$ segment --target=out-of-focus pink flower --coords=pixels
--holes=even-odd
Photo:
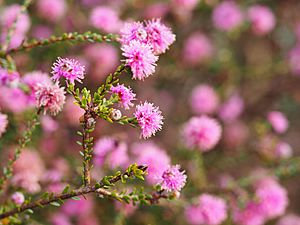
[[[128,109],[133,106],[132,100],[133,102],[135,99],[136,94],[134,93],[130,87],[126,87],[122,84],[119,84],[115,86],[112,86],[110,90],[112,94],[115,94],[119,96],[121,106],[122,106],[126,109]]]
[[[1,22],[2,28],[6,31],[11,27],[15,20],[18,15],[21,14],[20,15],[16,24],[16,26],[15,33],[20,34],[24,34],[29,30],[31,23],[28,15],[27,12],[23,13],[20,14],[21,9],[21,6],[16,4],[14,4],[5,8],[1,15]]]
[[[80,200],[70,200],[65,203],[62,207],[62,211],[65,212],[63,213],[69,216],[76,216],[76,217],[85,215],[90,213],[92,208],[93,208],[93,202],[92,198],[86,197],[87,198],[81,197]]]
[[[293,49],[291,49],[288,56],[288,60],[290,68],[293,74],[299,76],[300,74],[300,44],[296,45]]]
[[[53,118],[47,115],[44,115],[41,119],[41,125],[44,131],[50,133],[56,131],[58,129],[59,125]]]
[[[38,0],[37,3],[37,10],[40,17],[49,21],[54,22],[55,22],[61,19],[65,14],[67,9],[67,5],[65,1],[66,0]]]
[[[220,125],[218,121],[214,119],[207,116],[201,116],[199,117],[192,117],[189,121],[184,124],[182,131],[184,141],[187,147],[192,148],[197,148],[201,151],[205,152],[210,150],[215,147],[215,146],[219,141],[221,137],[222,130]]]
[[[113,169],[115,169],[118,167],[126,167],[129,159],[127,149],[127,144],[124,142],[119,141],[111,137],[106,136],[96,141],[94,151],[94,156],[95,154],[94,161],[95,165],[99,166],[103,166],[105,163],[109,168]]]
[[[165,17],[169,10],[169,7],[167,3],[163,2],[159,2],[152,4],[145,9],[143,13],[144,17],[144,18],[148,19],[155,18],[161,18]]]
[[[92,10],[90,17],[90,22],[94,27],[104,31],[104,32],[115,33],[113,32],[118,32],[121,26],[122,26],[122,22],[120,21],[118,13],[113,9],[109,7],[103,6],[98,6]]]
[[[242,209],[237,209],[239,208],[234,209],[233,214],[233,221],[238,224],[241,225],[263,225],[265,222],[265,218],[260,211],[259,207],[258,206],[255,202],[248,202],[246,206]]]
[[[163,121],[163,117],[161,114],[161,112],[158,107],[153,105],[153,103],[144,102],[139,105],[137,105],[135,110],[134,117],[136,118],[139,125],[141,129],[141,137],[145,138],[145,139],[150,137],[153,135],[158,131],[162,129]]]
[[[18,72],[15,71],[11,72],[10,72],[5,69],[1,67],[0,68],[0,85],[7,85],[13,82],[17,82],[18,81],[20,76]]]
[[[173,6],[180,9],[189,10],[193,10],[197,5],[200,1],[198,0],[171,0],[171,4],[175,5]]]
[[[286,132],[286,131],[288,128],[289,124],[288,120],[285,115],[281,112],[277,111],[272,111],[268,113],[267,118],[270,123],[272,126],[275,132],[279,133],[280,134]]]
[[[244,109],[244,101],[240,95],[236,94],[234,94],[224,103],[221,106],[219,112],[219,116],[225,123],[229,123],[237,119],[242,113]]]
[[[116,47],[109,44],[104,43],[101,43],[97,44],[93,44],[88,46],[85,50],[85,54],[89,60],[93,62],[92,73],[92,78],[96,81],[98,81],[105,76],[114,70],[117,66],[119,62],[119,55],[118,51]]]
[[[175,35],[173,34],[171,29],[163,24],[160,19],[152,19],[154,20],[146,21],[147,43],[151,45],[155,54],[159,54],[164,53],[175,40]]]
[[[228,0],[229,1],[224,1],[220,3],[214,8],[212,18],[214,26],[219,29],[225,31],[230,31],[236,28],[242,24],[243,20],[243,16],[241,11],[239,7],[234,1]]]
[[[278,225],[300,225],[300,217],[297,215],[292,214],[288,214],[284,216],[275,224]]]
[[[71,220],[67,217],[69,216],[62,214],[64,213],[58,213],[54,214],[51,218],[51,221],[53,225],[72,225]]]
[[[39,83],[35,93],[37,102],[37,107],[41,109],[46,113],[48,110],[51,115],[57,115],[62,109],[63,106],[65,102],[65,95],[64,88],[59,87],[57,83],[55,84],[49,84],[41,83],[40,85]]]
[[[129,45],[125,45],[122,47],[122,51],[123,51],[122,55],[126,57],[125,62],[128,67],[129,65],[131,69],[133,74],[133,79],[143,80],[154,73],[155,71],[156,63],[158,59],[158,56],[153,55],[152,47],[148,44],[141,43],[137,41],[133,40],[134,41],[131,41]]]
[[[211,86],[204,84],[195,87],[192,92],[190,98],[190,105],[191,107],[193,112],[197,114],[209,114],[214,113],[217,109],[219,105],[219,98],[217,94],[214,89]]]
[[[35,26],[32,31],[32,36],[37,39],[43,39],[48,38],[53,34],[53,30],[49,27],[45,25],[37,25],[39,26]]]
[[[0,94],[1,92],[0,99],[0,105],[5,109],[10,111],[14,113],[21,113],[30,108],[32,106],[28,104],[29,99],[28,97],[21,89],[17,88],[0,87]],[[13,102],[14,104],[11,103]]]
[[[84,114],[84,110],[79,107],[76,104],[75,106],[74,99],[71,97],[67,97],[66,103],[63,110],[64,116],[65,121],[71,125],[73,126],[77,126],[79,125],[79,121],[80,117]]]
[[[282,141],[278,143],[275,149],[275,155],[280,159],[285,159],[290,158],[293,154],[293,150],[291,146],[287,143]]]
[[[36,151],[32,150],[24,149],[21,154],[19,160],[17,160],[13,167],[14,169],[14,175],[12,179],[12,183],[18,187],[24,188],[24,189],[30,193],[35,193],[39,192],[41,188],[39,183],[45,171],[44,163],[41,158],[39,154]]]
[[[248,10],[248,17],[251,23],[252,29],[255,34],[260,36],[268,33],[274,29],[276,22],[275,16],[274,16],[272,11],[268,7],[261,5],[252,5]]]
[[[148,175],[146,177],[147,182],[152,185],[153,185],[160,181],[161,178],[163,173],[168,167],[170,164],[170,159],[166,152],[158,146],[152,142],[144,142],[142,143],[138,143],[134,144],[132,150],[137,156],[137,160],[136,160],[138,164],[145,164],[148,166],[148,170],[147,168]]]
[[[260,183],[256,189],[255,194],[258,199],[259,208],[264,215],[267,219],[271,219],[275,218],[284,214],[289,202],[286,189],[279,184],[275,181],[269,181],[265,182],[260,182]]]
[[[157,183],[162,185],[161,186],[161,187],[169,192],[176,192],[174,191],[180,192],[181,190],[185,185],[187,178],[186,174],[185,176],[185,171],[181,171],[180,165],[176,165],[174,166],[170,166],[163,172],[159,182]]]
[[[227,217],[227,207],[225,201],[221,198],[208,194],[202,194],[199,198],[197,205],[187,207],[185,211],[185,215],[186,219],[190,224],[195,225],[218,225],[222,223]]]
[[[185,63],[189,65],[195,65],[204,61],[212,56],[213,52],[213,47],[211,42],[208,37],[203,34],[200,32],[196,32],[192,34],[186,39],[183,50],[182,54],[182,57]]]
[[[8,118],[6,114],[4,114],[0,113],[0,137],[4,134],[7,128],[8,122]]]
[[[52,79],[56,81],[63,77],[71,83],[74,84],[75,80],[81,83],[84,78],[85,72],[85,67],[83,66],[77,61],[73,59],[63,58],[58,57],[58,58],[52,67],[52,72],[51,72],[53,76]]]
[[[231,148],[235,148],[240,146],[244,144],[247,139],[249,135],[249,130],[247,126],[247,125],[240,121],[234,121],[233,123],[229,123],[225,125],[224,132],[224,140],[226,145]]]
[[[24,195],[20,192],[15,192],[12,196],[11,198],[13,202],[17,205],[22,205],[24,203],[25,199]]]

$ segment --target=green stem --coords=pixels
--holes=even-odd
[[[0,194],[3,190],[4,186],[5,186],[7,181],[12,177],[13,173],[13,166],[20,156],[22,151],[31,140],[32,134],[38,124],[39,124],[38,119],[38,113],[35,113],[34,116],[31,121],[29,121],[27,129],[23,132],[22,137],[19,139],[17,148],[15,150],[13,157],[8,160],[7,167],[6,165],[3,169],[3,174],[1,178],[0,179]]]
[[[82,34],[76,33],[78,32],[69,33],[65,33],[61,36],[52,36],[48,38],[40,40],[34,39],[27,42],[24,42],[21,46],[6,51],[6,50],[2,51],[0,54],[2,57],[10,54],[13,53],[26,50],[30,50],[37,47],[44,47],[49,45],[68,41],[85,42],[109,42],[116,41],[117,37],[117,35],[110,34],[106,35],[102,35],[97,33],[89,32],[89,31]]]

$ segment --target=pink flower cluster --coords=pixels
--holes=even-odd
[[[157,182],[161,185],[162,189],[163,189],[169,192],[180,192],[181,190],[185,185],[187,178],[188,177],[184,174],[185,172],[186,171],[181,171],[180,165],[176,165],[174,166],[170,166],[163,172],[159,182]]]
[[[112,94],[117,94],[120,100],[121,105],[126,109],[128,109],[133,106],[133,105],[132,101],[136,99],[135,98],[136,94],[134,94],[130,87],[126,87],[122,84],[118,84],[117,86],[112,86],[110,90]]]
[[[273,219],[284,214],[288,204],[288,199],[287,192],[278,182],[271,178],[264,178],[261,180],[259,180],[255,187],[255,194],[254,199],[249,201],[244,208],[240,209],[241,208],[236,208],[234,212],[233,217],[234,221],[238,224],[245,225],[263,225],[268,220]]]
[[[185,211],[185,215],[186,219],[189,223],[189,224],[196,225],[218,225],[222,223],[227,217],[227,209],[226,202],[221,198],[208,194],[202,194],[198,199],[197,204],[195,205],[188,206]]]
[[[135,110],[134,117],[136,118],[139,125],[141,129],[141,137],[146,138],[148,138],[153,135],[158,131],[162,129],[163,121],[163,117],[161,114],[161,112],[158,107],[154,106],[153,103],[144,102],[139,105],[137,105]]]
[[[278,111],[272,111],[268,113],[267,118],[270,123],[272,126],[275,132],[280,134],[286,132],[287,128],[288,130],[289,123],[286,117],[282,112]]]
[[[120,38],[119,40],[122,45],[123,56],[127,57],[126,58],[125,62],[131,69],[133,74],[133,78],[141,80],[151,75],[155,72],[156,61],[158,60],[158,55],[165,52],[169,47],[175,40],[175,36],[172,32],[170,28],[161,23],[160,19],[153,19],[153,20],[145,22],[145,26],[142,22],[125,23],[123,27],[120,32]]]
[[[221,137],[222,130],[220,125],[218,121],[215,119],[211,118],[207,116],[201,116],[199,117],[193,117],[187,122],[183,125],[182,132],[184,141],[187,147],[192,148],[196,148],[204,152],[208,151],[215,147],[215,146],[219,141]]]

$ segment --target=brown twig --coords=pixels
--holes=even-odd
[[[25,211],[29,209],[33,209],[51,204],[53,202],[55,202],[69,199],[76,196],[80,196],[91,193],[97,193],[101,192],[103,194],[107,195],[111,195],[110,192],[104,192],[104,191],[103,187],[107,186],[103,182],[99,182],[97,185],[84,187],[77,189],[71,191],[67,193],[55,194],[52,196],[48,198],[44,199],[42,198],[30,203],[26,204],[23,205],[17,208],[15,208],[7,212],[0,214],[0,219],[3,219]],[[122,179],[120,178],[125,176],[130,177],[134,176],[134,172],[125,172],[125,173],[115,176],[114,176],[108,180],[111,184],[115,183],[121,180]],[[147,166],[141,165],[137,167],[144,172],[147,170]]]

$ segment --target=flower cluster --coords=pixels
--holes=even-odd
[[[126,58],[125,62],[131,69],[133,74],[133,78],[141,80],[151,75],[155,72],[156,61],[158,60],[158,55],[165,52],[169,47],[175,40],[175,36],[172,32],[170,28],[161,23],[160,19],[153,19],[153,20],[145,22],[145,26],[142,22],[125,23],[123,27],[120,32],[120,38],[119,40],[122,46],[123,56],[127,57]]]
[[[166,190],[169,192],[176,192],[174,191],[180,192],[181,190],[184,186],[186,182],[187,178],[187,177],[184,173],[186,172],[180,170],[180,165],[176,165],[174,166],[170,166],[162,173],[161,180],[160,184],[161,184],[162,189]]]

